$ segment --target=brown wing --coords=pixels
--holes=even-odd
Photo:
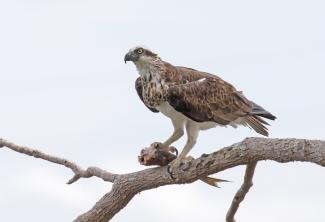
[[[142,89],[143,91],[142,82],[142,81],[140,77],[138,77],[135,82],[135,88],[139,97],[140,97],[141,101],[145,104],[143,100]],[[153,112],[158,113],[159,111],[153,108],[147,106],[145,106]]]
[[[226,125],[235,120],[239,119],[241,124],[251,127],[257,132],[266,136],[268,135],[267,127],[268,123],[261,118],[275,120],[276,117],[257,104],[247,99],[242,93],[237,91],[232,85],[224,81],[220,78],[214,75],[205,72],[201,72],[190,68],[175,66],[165,62],[166,73],[164,77],[167,83],[170,83],[168,94],[168,102],[178,111],[182,113],[186,116],[197,122],[212,121],[216,122],[220,124]]]
[[[226,125],[235,120],[241,117],[244,117],[252,111],[252,105],[247,99],[230,84],[224,81],[219,77],[210,75],[206,75],[203,73],[200,80],[193,81],[186,84],[175,85],[171,85],[168,91],[168,103],[178,111],[195,121],[199,122],[212,121],[224,125]]]

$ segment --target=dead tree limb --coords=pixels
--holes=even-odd
[[[131,199],[139,192],[165,185],[191,183],[205,176],[213,174],[240,165],[247,165],[251,163],[263,160],[271,160],[283,163],[296,161],[309,162],[314,163],[321,166],[325,166],[325,141],[315,140],[292,139],[247,138],[243,141],[224,148],[210,154],[204,154],[199,158],[191,160],[179,167],[171,167],[167,166],[151,168],[132,173],[119,175],[110,173],[93,167],[84,170],[72,162],[62,158],[54,157],[32,149],[15,145],[4,140],[0,140],[0,147],[7,147],[15,151],[39,158],[68,167],[78,176],[70,182],[73,182],[82,177],[96,176],[113,183],[111,191],[103,196],[89,211],[76,218],[75,221],[80,222],[107,222],[117,213],[126,206]]]
[[[253,185],[253,181],[252,181],[257,163],[258,162],[252,162],[252,163],[247,164],[244,178],[244,181],[240,188],[235,195],[226,216],[226,222],[235,222],[235,221],[234,217],[238,209],[240,204],[244,199],[246,195],[249,191],[250,189]]]
[[[17,145],[0,138],[0,148],[2,147],[6,147],[14,151],[38,158],[54,163],[65,166],[65,167],[69,168],[73,171],[74,175],[67,183],[67,184],[71,184],[77,181],[78,179],[83,178],[88,178],[94,176],[98,177],[104,180],[104,181],[113,182],[118,175],[110,173],[97,167],[90,167],[85,170],[73,162],[66,159],[47,154],[44,153],[36,149],[32,149],[27,147]]]

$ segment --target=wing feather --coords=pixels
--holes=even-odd
[[[233,121],[252,128],[257,132],[267,137],[268,133],[266,125],[269,125],[263,118],[274,120],[276,117],[255,103],[247,99],[242,92],[238,91],[229,83],[223,80],[219,77],[205,72],[202,72],[184,67],[175,67],[168,69],[170,71],[167,76],[172,79],[167,94],[168,103],[176,110],[194,121],[201,122],[212,121],[224,125],[228,125]],[[235,120],[240,120],[239,122]]]
[[[198,122],[213,121],[223,125],[226,125],[240,117],[243,117],[252,111],[252,107],[249,101],[242,96],[239,96],[235,88],[230,84],[224,81],[220,77],[203,76],[204,80],[202,81],[199,80],[184,84],[170,86],[168,90],[168,101],[170,105],[174,107],[177,111],[181,112],[188,117]]]

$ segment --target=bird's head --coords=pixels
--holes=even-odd
[[[143,47],[138,46],[129,50],[129,52],[125,55],[124,60],[126,64],[127,61],[131,61],[133,62],[137,65],[138,64],[143,64],[150,63],[156,60],[159,58],[158,55],[147,49]]]

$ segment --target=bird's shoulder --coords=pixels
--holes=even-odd
[[[179,66],[175,66],[169,63],[165,62],[164,63],[164,68],[165,72],[163,76],[162,77],[164,78],[165,82],[169,83],[182,84],[190,82],[195,81],[203,77],[204,75],[203,73],[197,70],[190,68]]]
[[[206,72],[183,66],[175,66],[169,63],[165,62],[164,63],[165,73],[164,77],[165,81],[174,83],[179,84],[184,84],[202,80],[203,79],[214,82],[218,82],[225,85],[229,86],[231,88],[235,89],[231,84],[225,81],[220,77],[214,74],[213,74]]]

